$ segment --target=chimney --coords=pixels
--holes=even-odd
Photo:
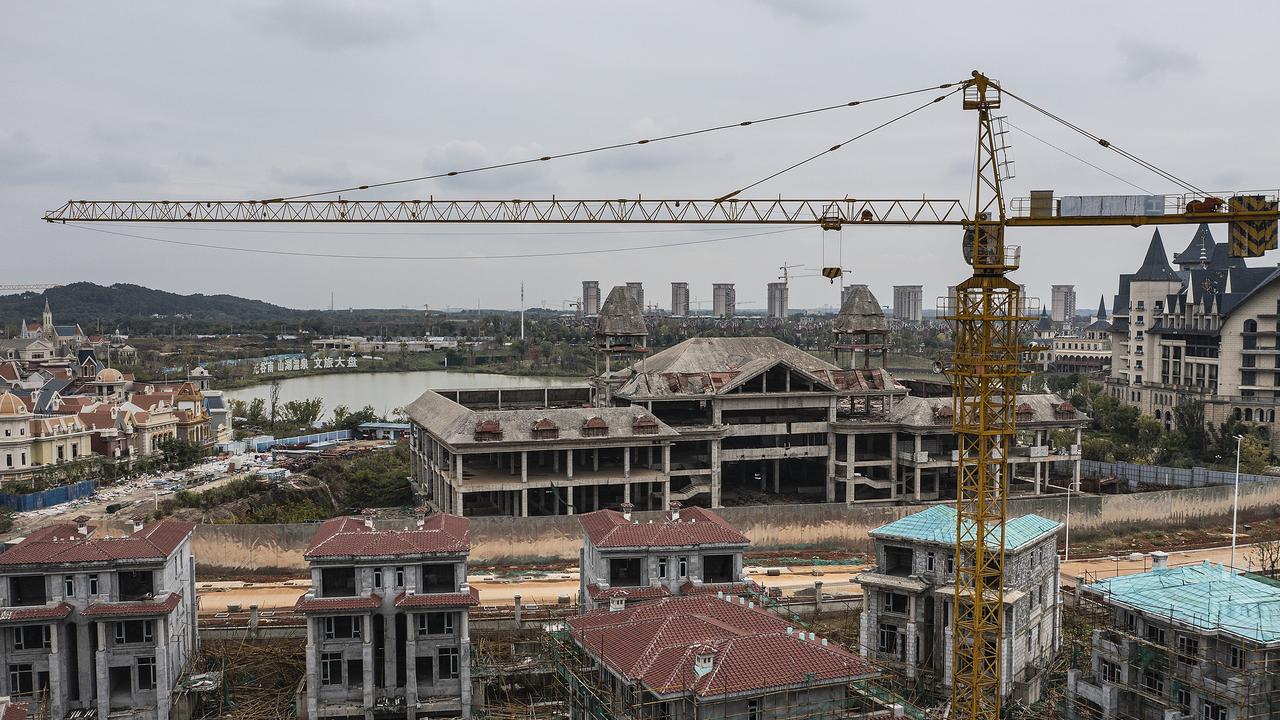
[[[625,607],[625,597],[611,597],[609,603],[609,609],[611,612],[616,611],[622,611]]]
[[[669,503],[670,515],[671,521],[678,521],[680,518],[680,510],[682,506],[679,501],[672,501]]]
[[[620,505],[622,514],[625,520],[629,522],[632,520],[632,512],[634,508],[634,504],[629,502],[625,502]]]
[[[1153,571],[1160,570],[1168,570],[1168,553],[1161,551],[1153,551],[1149,554],[1152,562],[1151,568]]]
[[[374,517],[377,511],[372,508],[365,508],[361,513],[365,527],[370,530],[374,530]]]
[[[698,645],[694,650],[695,655],[694,660],[694,672],[699,677],[706,675],[712,668],[715,654],[715,650],[711,645]]]
[[[145,519],[143,516],[135,516],[131,518],[132,522],[133,532],[136,533],[140,532],[144,529]]]
[[[431,511],[430,507],[426,506],[422,506],[416,509],[416,525],[418,529],[423,529],[425,526],[425,522]]]
[[[87,515],[80,515],[73,519],[77,527],[77,531],[82,535],[87,537],[89,534],[89,528],[88,524],[91,519],[91,517]]]

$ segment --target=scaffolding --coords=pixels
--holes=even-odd
[[[1192,718],[1202,720],[1270,720],[1280,718],[1280,597],[1280,582],[1248,573],[1234,573],[1220,566],[1204,564],[1085,584],[1077,590],[1078,616],[1094,626],[1085,655],[1075,650],[1069,666],[1078,668],[1073,692],[1066,693],[1059,706],[1061,716],[1076,720],[1148,720],[1152,718]],[[1133,600],[1134,592],[1158,593],[1165,605],[1160,611]],[[1086,696],[1091,694],[1111,700],[1108,708]]]

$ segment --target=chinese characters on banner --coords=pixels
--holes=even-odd
[[[256,375],[304,371],[312,369],[353,369],[357,367],[357,357],[353,355],[345,358],[339,357],[292,358],[277,360],[264,360],[256,361],[253,366],[253,373]]]

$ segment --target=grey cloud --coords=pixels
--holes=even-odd
[[[267,29],[296,40],[309,49],[322,52],[388,45],[412,41],[432,28],[432,12],[428,3],[401,3],[384,0],[310,0],[304,5],[294,2],[276,2],[261,13]]]
[[[856,17],[857,13],[852,3],[841,0],[753,0],[757,4],[766,8],[774,14],[790,19],[810,23],[827,23],[846,20]]]
[[[1170,45],[1156,44],[1141,40],[1130,39],[1119,42],[1118,48],[1121,58],[1121,75],[1127,80],[1135,83],[1147,81],[1160,82],[1171,76],[1193,74],[1200,69],[1200,60],[1182,49]]]
[[[520,161],[545,155],[546,149],[536,145],[512,145],[501,151],[492,150],[485,144],[475,140],[454,139],[430,148],[426,151],[422,166],[425,174],[436,174]],[[509,193],[519,191],[535,191],[540,196],[548,196],[558,191],[558,187],[546,163],[539,162],[519,166],[466,174],[432,181],[431,189],[439,188],[446,193],[451,190],[465,190]]]
[[[105,190],[115,186],[148,183],[159,184],[167,178],[167,173],[155,164],[129,154],[113,152],[73,155],[62,153],[56,154],[43,150],[38,142],[22,130],[0,134],[0,185],[21,186],[36,184],[52,184],[82,188],[92,186]]]

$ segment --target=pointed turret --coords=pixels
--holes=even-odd
[[[1153,235],[1141,267],[1132,277],[1132,281],[1160,281],[1181,282],[1180,278],[1173,270],[1168,261],[1167,256],[1162,240],[1159,229],[1156,229]]]
[[[864,351],[863,367],[870,367],[871,352],[880,352],[883,367],[887,358],[889,324],[878,301],[867,285],[854,285],[849,287],[844,301],[831,326],[836,336],[832,349],[836,358],[836,364],[849,370],[858,351]],[[848,362],[842,362],[842,356],[848,352]]]
[[[1096,315],[1096,320],[1107,320],[1107,314],[1105,304],[1105,295],[1100,297],[1098,308]]]
[[[640,303],[626,286],[614,286],[599,311],[592,345],[604,361],[604,371],[597,379],[597,402],[605,405],[609,404],[613,387],[626,379],[612,377],[614,357],[621,359],[643,356],[647,351],[647,327]]]
[[[1207,267],[1215,255],[1216,248],[1214,240],[1208,224],[1201,223],[1185,250],[1174,255],[1173,262],[1184,270],[1194,267]]]

